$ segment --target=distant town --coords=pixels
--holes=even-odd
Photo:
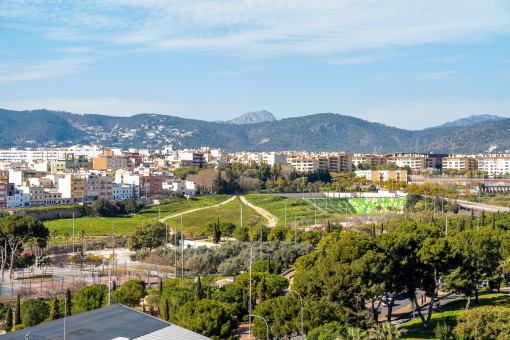
[[[0,208],[9,208],[90,202],[100,197],[116,200],[130,199],[133,194],[145,198],[169,195],[176,192],[183,195],[194,196],[203,189],[192,177],[182,179],[175,169],[188,167],[207,168],[218,168],[234,163],[289,167],[298,173],[308,173],[319,170],[335,173],[354,172],[355,176],[363,178],[372,183],[399,182],[419,181],[428,176],[441,175],[443,180],[449,175],[456,175],[467,180],[480,178],[487,179],[508,176],[510,172],[510,154],[488,154],[468,155],[413,153],[398,153],[386,155],[362,154],[347,155],[341,152],[242,152],[230,153],[224,150],[205,147],[195,150],[188,149],[174,150],[170,145],[160,150],[111,148],[95,145],[63,148],[45,148],[0,150]],[[504,178],[494,183],[489,182],[488,186],[500,186],[507,191],[508,186]]]

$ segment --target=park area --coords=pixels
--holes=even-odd
[[[392,213],[403,213],[405,208],[406,200],[401,198],[347,198],[315,199],[316,198],[307,200],[312,204],[317,206],[320,210],[329,214],[376,214],[381,213],[385,214]]]

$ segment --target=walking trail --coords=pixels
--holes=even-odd
[[[231,202],[237,198],[237,196],[233,196],[228,199],[227,200],[215,205],[204,207],[194,209],[182,212],[177,213],[172,215],[167,216],[159,220],[163,223],[168,219],[169,219],[180,216],[182,213],[182,215],[206,209],[208,209],[221,206],[230,202]]]
[[[268,227],[271,228],[275,227],[277,225],[278,221],[277,217],[264,209],[260,207],[256,206],[249,202],[248,202],[244,196],[240,196],[241,202],[248,206],[256,211],[268,220]]]

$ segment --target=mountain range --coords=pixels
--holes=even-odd
[[[489,121],[494,121],[506,119],[505,117],[496,116],[496,115],[483,114],[481,115],[473,115],[469,117],[460,119],[450,122],[445,123],[436,127],[436,128],[447,127],[463,127],[470,126],[475,124],[484,122]],[[432,128],[428,128],[426,129],[430,129]]]
[[[233,119],[227,121],[223,121],[223,123],[232,124],[249,124],[265,122],[271,121],[275,121],[276,119],[272,113],[265,110],[259,110],[261,111],[249,112],[245,113]]]
[[[183,118],[174,116],[154,114],[140,114],[128,117],[117,117],[102,115],[76,114],[60,111],[39,110],[27,111],[16,111],[0,109],[0,147],[54,147],[98,143],[109,147],[136,148],[149,148],[156,149],[166,145],[171,145],[175,148],[197,148],[203,146],[224,149],[228,151],[271,151],[294,150],[323,151],[344,151],[348,153],[381,153],[404,152],[463,153],[510,152],[510,119],[488,120],[468,126],[435,127],[423,130],[405,130],[344,115],[329,113],[322,113],[299,117],[253,123],[245,123],[236,125]]]

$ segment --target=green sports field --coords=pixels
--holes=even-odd
[[[329,199],[307,199],[312,205],[316,205],[320,210],[325,211],[331,214],[346,214],[346,210],[348,214],[372,214],[381,213],[385,214],[390,213],[403,213],[406,202],[406,200],[401,198],[333,198]]]

